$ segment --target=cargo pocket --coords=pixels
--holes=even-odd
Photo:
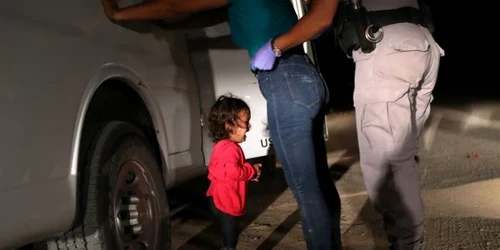
[[[385,89],[394,96],[386,101],[393,101],[399,97],[404,93],[408,92],[410,88],[418,88],[425,78],[432,64],[432,56],[431,45],[426,37],[425,32],[421,27],[411,24],[407,24],[398,29],[397,32],[393,32],[391,38],[386,45],[387,46],[383,52],[374,57],[374,79],[376,87]]]
[[[388,42],[390,47],[397,51],[401,52],[405,52],[416,51],[425,52],[430,49],[430,44],[427,38],[426,31],[423,27],[414,24],[406,23],[399,23],[386,28],[391,36]]]
[[[377,149],[377,151],[384,151],[390,148],[394,143],[393,131],[389,117],[388,111],[389,109],[389,103],[385,102],[375,103],[366,104],[362,105],[362,112],[360,124],[361,126],[360,130],[365,138],[368,145],[359,145],[362,146],[367,146],[372,149]]]

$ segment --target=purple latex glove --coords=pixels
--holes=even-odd
[[[274,53],[271,45],[271,41],[268,41],[267,43],[260,48],[252,59],[250,63],[251,69],[254,70],[268,70],[272,69],[276,60],[276,57]]]

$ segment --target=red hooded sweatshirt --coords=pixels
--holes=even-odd
[[[222,212],[235,216],[240,216],[244,214],[246,205],[248,183],[255,175],[255,170],[249,163],[245,162],[245,158],[241,147],[235,142],[228,140],[222,140],[217,143],[214,146],[208,168],[208,178],[211,182],[206,195],[213,198],[214,205]]]

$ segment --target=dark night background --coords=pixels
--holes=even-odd
[[[441,63],[438,81],[434,92],[435,102],[460,105],[476,101],[496,100],[498,95],[495,78],[489,78],[496,69],[491,66],[495,65],[494,46],[489,46],[488,41],[495,41],[487,33],[497,31],[488,28],[488,16],[485,11],[479,11],[482,7],[478,5],[446,6],[447,1],[427,1],[431,9],[435,28],[434,37],[445,52],[445,56],[441,58]],[[322,73],[330,89],[330,107],[335,111],[353,110],[352,96],[354,85],[354,65],[351,59],[347,58],[341,51],[333,46],[333,35],[330,29],[325,34],[315,41],[315,45],[318,50],[318,59]],[[472,18],[472,16],[479,14],[479,18]],[[480,59],[484,54],[484,59]]]

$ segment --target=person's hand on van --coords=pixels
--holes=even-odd
[[[114,20],[115,20],[114,14],[117,12],[119,8],[117,3],[116,0],[101,0],[105,13],[109,19]]]

